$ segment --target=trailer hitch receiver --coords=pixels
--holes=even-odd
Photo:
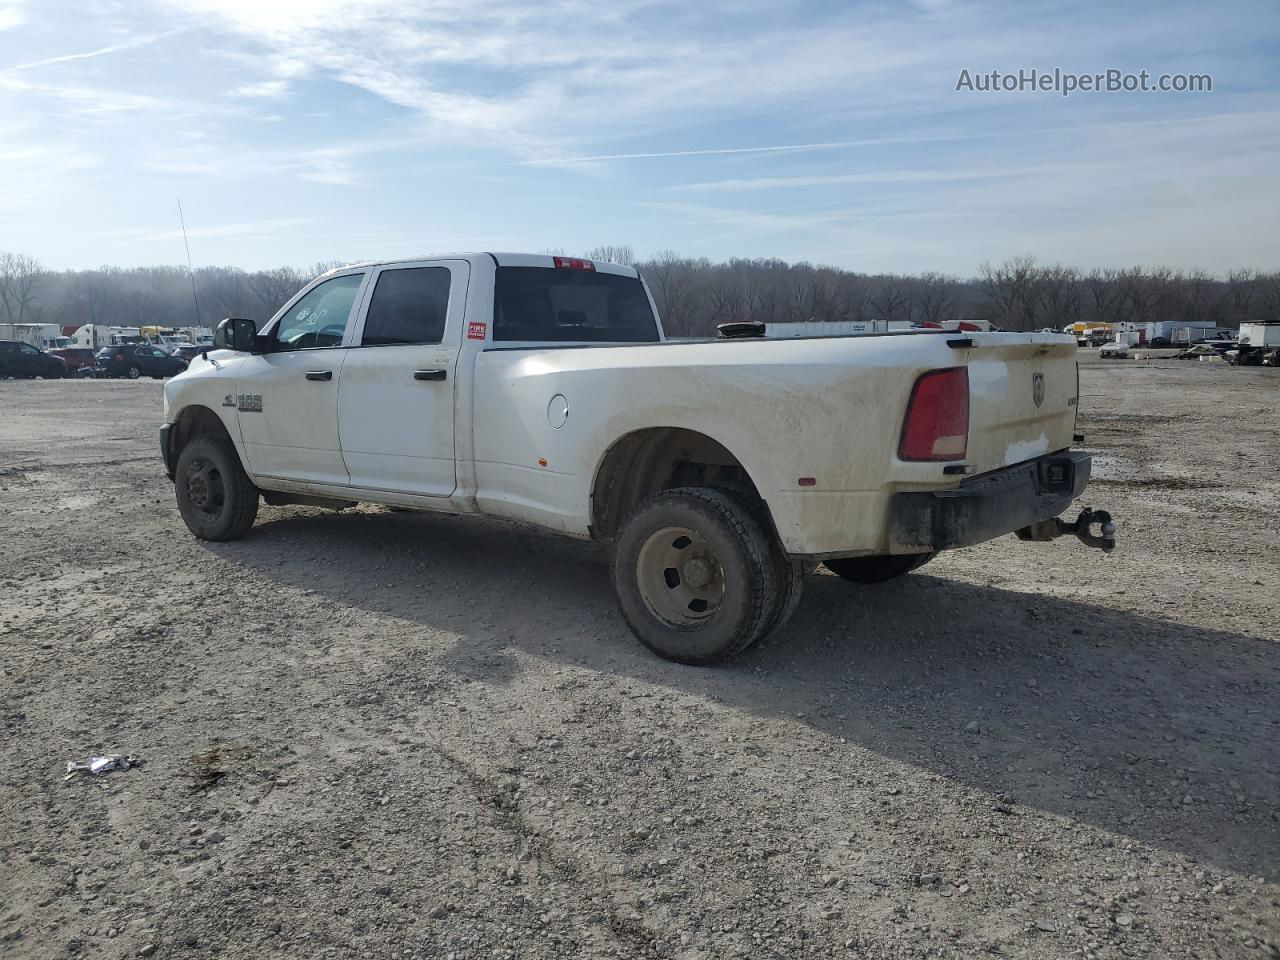
[[[1016,535],[1023,541],[1045,542],[1067,535],[1074,535],[1086,546],[1100,549],[1107,553],[1111,552],[1115,546],[1116,527],[1110,514],[1104,510],[1094,511],[1086,507],[1073,523],[1068,523],[1057,517],[1031,524],[1016,531]],[[1099,530],[1096,535],[1092,530],[1096,524]]]

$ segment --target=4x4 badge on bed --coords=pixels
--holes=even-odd
[[[1033,375],[1033,398],[1034,402],[1037,407],[1041,406],[1045,398],[1045,378],[1043,373],[1038,372]]]

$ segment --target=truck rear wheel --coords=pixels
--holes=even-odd
[[[776,588],[769,613],[766,617],[760,639],[767,637],[788,622],[798,607],[803,591],[803,580],[804,572],[802,562],[789,558],[778,538],[771,534],[773,524],[766,503],[752,491],[743,487],[726,485],[713,487],[729,495],[753,516],[770,541],[772,558],[774,563]]]
[[[212,541],[227,541],[242,537],[254,524],[259,504],[259,492],[246,475],[230,439],[205,434],[192,440],[180,452],[175,472],[176,496],[180,512],[190,531],[199,538]]]
[[[621,612],[631,630],[646,647],[666,659],[693,665],[710,664],[738,654],[762,637],[777,619],[779,582],[771,538],[751,512],[724,491],[702,488],[678,488],[659,493],[641,503],[623,524],[616,543],[612,574]]]
[[[824,560],[824,565],[832,572],[843,578],[852,582],[866,584],[884,582],[905,574],[922,566],[934,557],[935,553],[870,556]]]

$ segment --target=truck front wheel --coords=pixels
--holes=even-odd
[[[719,489],[679,488],[662,492],[642,502],[624,523],[616,543],[612,574],[621,612],[631,630],[646,647],[664,658],[691,665],[709,664],[738,654],[763,636],[775,618],[777,567],[772,556],[769,536],[750,511]]]
[[[226,541],[242,537],[254,524],[259,504],[259,492],[246,475],[230,439],[204,434],[192,440],[180,451],[175,471],[175,482],[177,501],[181,515],[189,530],[199,538],[212,541]]]
[[[824,561],[824,565],[832,572],[843,578],[852,582],[866,584],[884,582],[905,574],[922,566],[934,557],[934,553],[872,556],[832,559]]]

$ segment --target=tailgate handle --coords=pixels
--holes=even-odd
[[[325,371],[307,371],[305,375],[306,379],[310,381],[331,381],[333,377],[333,373],[330,369]]]
[[[413,375],[414,379],[420,381],[443,381],[447,379],[447,369],[429,369],[427,370],[416,370]]]
[[[948,347],[955,349],[971,348],[976,346],[976,342],[969,338],[957,338],[946,340]]]

